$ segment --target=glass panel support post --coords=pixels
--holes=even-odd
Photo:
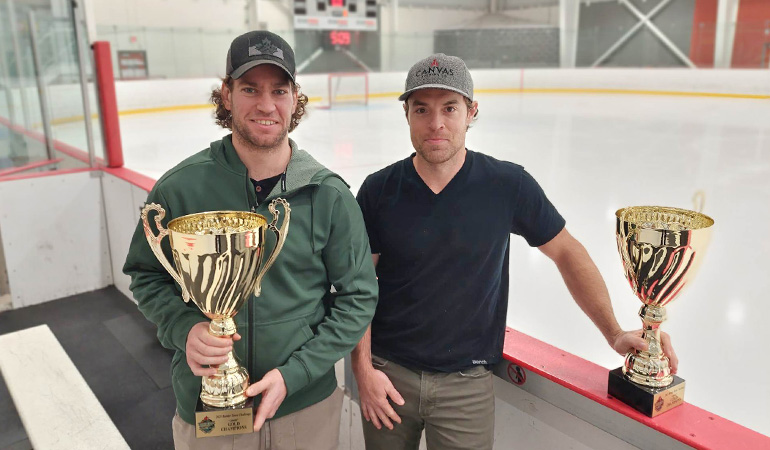
[[[90,167],[95,167],[95,149],[92,116],[88,91],[87,73],[88,63],[87,55],[90,55],[89,48],[87,44],[82,25],[83,19],[82,0],[72,0],[72,17],[76,40],[76,48],[78,57],[78,61],[84,116],[84,121],[85,125]]]
[[[15,57],[17,76],[17,83],[22,106],[23,125],[27,130],[31,130],[30,112],[25,83],[22,55],[20,48],[18,33],[18,25],[16,21],[15,6],[13,0],[7,0],[7,4],[9,16],[9,24],[11,39]]]
[[[28,15],[29,29],[34,67],[36,76],[43,126],[47,155],[48,160],[54,160],[54,147],[49,104],[48,103],[48,92],[44,77],[44,69],[41,63],[39,43],[37,32],[37,26],[34,11],[29,10]]]

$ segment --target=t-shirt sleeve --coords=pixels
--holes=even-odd
[[[526,170],[522,170],[518,192],[514,201],[514,212],[511,232],[524,237],[530,246],[537,247],[547,243],[557,235],[565,227],[565,220],[549,200],[540,186],[536,181]]]
[[[358,203],[362,212],[368,236],[372,254],[380,254],[380,245],[378,236],[376,230],[376,220],[375,216],[376,210],[376,200],[374,200],[375,196],[371,188],[371,181],[368,176],[360,188],[356,197]]]

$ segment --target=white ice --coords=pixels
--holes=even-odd
[[[614,238],[614,211],[630,205],[662,205],[693,209],[692,197],[697,190],[705,191],[705,213],[715,219],[712,241],[701,270],[690,288],[668,307],[669,320],[662,326],[672,337],[680,362],[680,375],[687,380],[686,401],[770,436],[770,360],[762,355],[770,333],[770,232],[770,101],[761,100],[695,97],[565,94],[479,94],[480,117],[468,134],[466,147],[521,164],[531,172],[566,219],[568,229],[585,245],[606,280],[619,323],[627,330],[641,326],[637,314],[641,302],[636,299],[623,276]],[[511,289],[507,325],[607,368],[619,367],[623,358],[614,352],[571,299],[553,263],[515,235],[512,240]],[[349,106],[329,111],[315,109],[290,136],[325,165],[342,175],[355,193],[366,175],[413,152],[401,104],[394,100],[375,100],[367,107]],[[156,178],[184,158],[200,150],[227,132],[214,125],[210,108],[189,111],[123,116],[121,122],[126,167]]]

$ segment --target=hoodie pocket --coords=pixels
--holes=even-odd
[[[298,350],[315,336],[305,317],[260,325],[254,327],[256,345],[254,349],[255,363],[255,369],[262,374],[287,362],[292,353]]]

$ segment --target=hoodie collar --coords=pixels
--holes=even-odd
[[[327,169],[318,162],[307,152],[299,148],[295,141],[289,138],[292,153],[286,171],[285,186],[283,190],[282,183],[278,183],[270,194],[271,197],[285,191],[291,191],[310,184],[318,184],[329,176],[338,176]],[[228,134],[220,141],[212,143],[211,147],[214,158],[229,170],[243,176],[248,176],[248,170],[238,155],[232,143],[232,134]]]

